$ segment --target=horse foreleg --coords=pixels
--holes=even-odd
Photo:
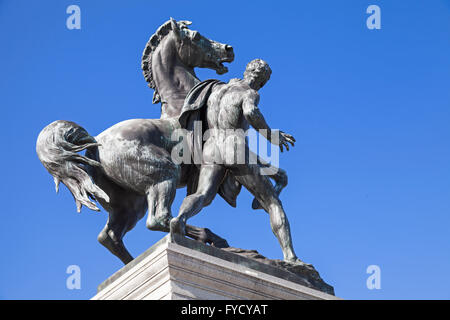
[[[205,244],[209,244],[212,246],[219,248],[225,248],[229,247],[229,245],[227,241],[211,231],[210,229],[206,228],[201,228],[190,225],[186,225],[186,235],[192,238]]]
[[[258,164],[264,169],[267,176],[275,181],[274,189],[277,196],[279,196],[284,187],[287,187],[288,179],[286,171],[280,168],[278,168],[267,163],[258,157]],[[263,209],[263,208],[255,196],[252,203],[252,209]]]
[[[173,202],[176,190],[176,185],[175,180],[165,180],[150,187],[147,193],[148,209],[149,211],[146,225],[150,230],[157,231],[170,232],[170,221],[172,217],[171,212],[171,206]],[[186,235],[194,240],[220,248],[225,248],[229,246],[226,240],[217,235],[207,228],[202,228],[190,225],[186,225]]]

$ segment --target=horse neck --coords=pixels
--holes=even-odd
[[[177,52],[176,43],[172,36],[167,36],[160,44],[153,54],[152,61],[152,68],[156,86],[161,99],[161,118],[168,118],[177,117],[180,113],[186,96],[190,89],[200,81],[196,76],[193,68],[188,67],[181,61]]]

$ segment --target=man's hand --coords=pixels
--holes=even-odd
[[[247,120],[249,124],[269,141],[273,144],[278,145],[280,148],[281,152],[283,152],[283,144],[289,152],[289,142],[294,147],[295,138],[291,135],[277,130],[279,134],[278,144],[276,140],[276,131],[272,131],[266,122],[264,118],[257,105],[259,101],[259,96],[257,92],[252,90],[249,90],[244,98],[242,106],[245,119]]]
[[[289,143],[293,145],[291,146],[294,146],[295,139],[292,135],[279,131],[279,146],[282,153],[283,151],[283,145],[285,146],[287,151],[289,151]]]

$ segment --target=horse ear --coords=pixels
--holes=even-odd
[[[180,29],[176,21],[171,17],[170,19],[171,27],[171,28],[174,34],[178,41],[179,39],[180,41]]]
[[[179,21],[179,23],[185,28],[189,28],[187,27],[193,23],[191,21],[183,20],[184,21]]]

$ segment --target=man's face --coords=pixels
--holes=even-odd
[[[252,71],[252,77],[256,87],[257,87],[257,90],[261,89],[267,82],[268,80],[263,72],[254,71],[253,73]]]
[[[248,80],[247,81],[252,84],[252,88],[253,87],[257,90],[261,89],[265,84],[268,80],[265,75],[264,72],[259,72],[256,70],[245,71],[244,77]]]
[[[269,79],[272,72],[268,64],[263,60],[259,59],[255,59],[248,63],[246,69],[244,73],[244,77],[251,85],[254,89],[258,90],[264,86]]]
[[[257,79],[259,79],[258,86],[259,84],[259,89],[260,89],[266,84],[269,79],[267,78],[263,75],[262,75]]]

